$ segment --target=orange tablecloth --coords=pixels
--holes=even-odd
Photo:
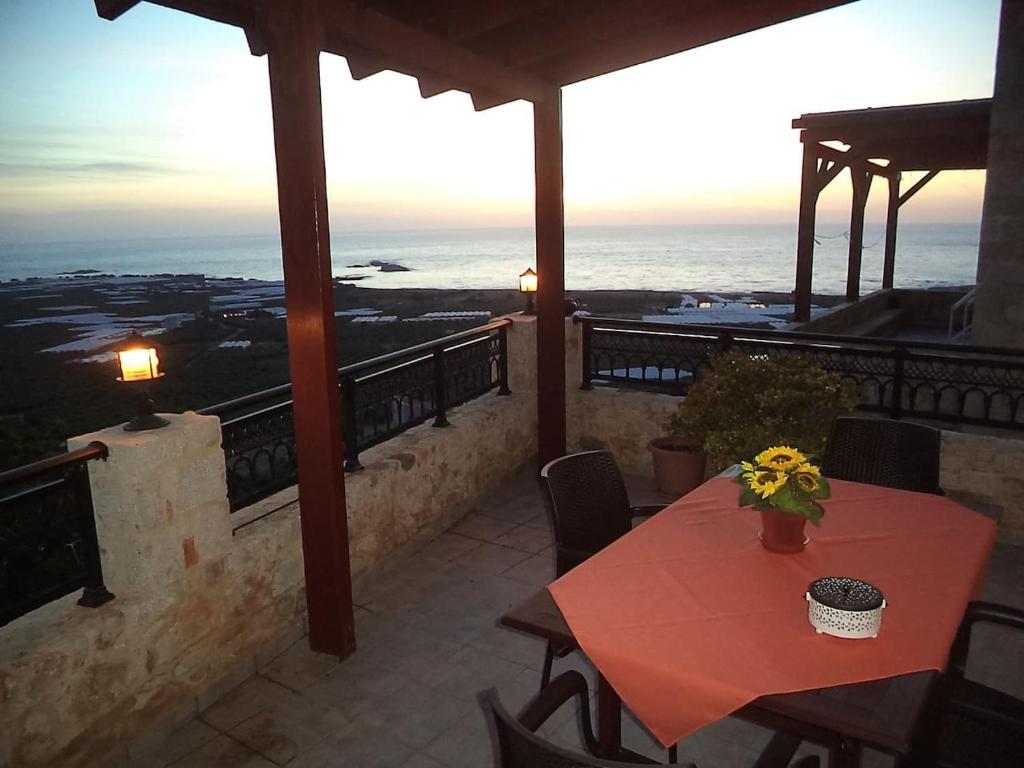
[[[761,519],[753,509],[737,507],[739,487],[733,480],[714,479],[681,499],[548,587],[579,643],[626,704],[663,744],[670,745],[697,729],[718,720],[760,696],[840,685],[944,667],[965,606],[979,588],[994,540],[995,526],[990,520],[941,497],[834,480],[821,527],[806,526],[812,541],[801,554],[778,554],[764,550],[757,538]],[[850,640],[815,634],[807,619],[806,589],[812,580],[829,575],[856,577],[879,586],[889,605],[883,612],[880,635],[876,639]]]

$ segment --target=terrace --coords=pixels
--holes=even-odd
[[[842,3],[818,2],[744,3],[711,13],[704,3],[604,2],[588,14],[554,3],[446,4],[434,13],[408,3],[306,2],[295,8],[249,1],[177,0],[163,4],[243,28],[253,54],[268,54],[275,127],[292,385],[202,413],[171,415],[168,429],[137,433],[114,428],[69,440],[68,458],[0,476],[3,506],[21,515],[15,527],[29,566],[52,565],[60,579],[28,584],[4,610],[0,648],[5,710],[0,726],[1,757],[13,766],[139,764],[176,759],[182,764],[479,764],[487,749],[473,695],[495,683],[514,702],[533,690],[540,646],[492,626],[504,609],[550,580],[550,540],[529,475],[540,464],[574,450],[607,446],[631,475],[650,476],[645,446],[711,357],[733,346],[764,356],[799,354],[813,357],[858,384],[864,409],[942,423],[942,485],[949,495],[999,516],[1002,541],[987,587],[995,598],[1021,605],[1019,542],[1022,530],[1021,441],[1007,438],[1024,424],[1018,292],[1020,210],[1012,204],[1019,179],[1019,42],[1020,4],[1006,1],[987,156],[989,171],[976,326],[993,347],[969,350],[733,329],[624,327],[598,318],[576,324],[564,317],[560,86]],[[516,316],[465,335],[340,370],[336,367],[317,60],[324,51],[346,56],[356,78],[388,68],[415,75],[425,96],[453,88],[469,91],[478,110],[523,97],[535,105],[538,316]],[[708,755],[707,763],[745,764],[767,734],[726,722],[682,745],[683,756]],[[114,19],[138,3],[96,0],[101,15]],[[649,749],[641,730],[627,725],[627,744]],[[571,740],[573,728],[563,719],[552,735]]]

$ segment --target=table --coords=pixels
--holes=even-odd
[[[839,685],[813,690],[746,698],[734,714],[775,729],[796,733],[810,741],[826,745],[836,765],[857,765],[863,744],[894,755],[907,753],[914,726],[938,674],[933,671],[923,671],[855,684]],[[686,536],[685,524],[675,531],[668,523],[689,504],[688,511],[700,510],[702,525],[715,524],[718,512],[714,504],[709,505],[709,491],[701,490],[671,506],[662,521],[643,524],[652,526],[646,536],[636,530],[597,556],[582,568],[596,573],[598,568],[626,556],[635,578],[646,578],[649,571],[637,555],[676,536]],[[545,590],[502,617],[501,624],[562,644],[579,647],[578,641],[549,593]],[[881,506],[871,515],[852,504],[855,497],[869,499],[874,506],[882,503],[879,494],[907,494],[869,486],[858,496],[853,485],[845,489],[846,502],[842,503],[843,490],[839,493],[836,508],[845,510],[845,526],[841,524],[839,515],[833,525],[834,538],[844,526],[847,533],[831,545],[825,545],[825,537],[821,535],[819,551],[807,559],[824,568],[829,560],[824,554],[832,548],[839,547],[849,556],[851,544],[849,515],[854,512],[874,536],[879,532]],[[617,744],[622,703],[616,692],[602,674],[599,690],[599,727],[602,740],[610,744]],[[985,528],[974,531],[971,560],[974,570],[987,561],[986,536],[989,548],[995,531]],[[932,505],[937,510],[944,508],[947,521],[950,502],[938,498],[910,495],[896,498],[900,504],[915,506],[919,521],[931,519],[921,514],[923,505]],[[736,542],[736,511],[734,503],[729,510],[723,503],[721,512],[724,518],[730,516],[732,528],[725,540]],[[592,625],[584,644],[607,644],[603,623],[596,634]],[[933,648],[932,656],[943,658],[938,664],[931,663],[935,669],[941,668],[948,646],[942,638],[942,648]],[[599,607],[605,593],[598,590],[599,598],[586,598],[588,609]],[[905,516],[900,515],[892,525],[903,528],[902,536],[907,537]],[[621,672],[617,684],[637,687],[638,679],[624,679]],[[970,594],[966,584],[957,591],[965,604]],[[946,613],[963,610],[964,604],[945,605]],[[650,674],[651,666],[645,658],[632,658],[630,664],[643,660]],[[744,543],[744,557],[751,557],[750,543]],[[792,570],[796,562],[780,562],[780,566]],[[908,611],[907,596],[902,594],[903,610]],[[923,529],[922,546],[931,533]],[[882,516],[882,526],[888,525],[888,517]],[[719,497],[723,498],[723,486],[718,486]],[[908,629],[904,621],[902,631],[904,638]],[[581,570],[574,578],[579,586]],[[890,632],[900,632],[894,623]],[[665,557],[664,547],[656,556]],[[977,527],[971,518],[968,527]],[[682,636],[673,635],[674,643]]]

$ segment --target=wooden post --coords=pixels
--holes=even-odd
[[[560,91],[556,91],[548,101],[534,103],[536,241],[538,276],[537,307],[538,454],[541,465],[566,453],[566,420],[564,243],[562,144]]]
[[[894,271],[898,216],[900,204],[899,193],[901,174],[897,172],[888,178],[888,201],[886,221],[885,242],[882,283],[882,289],[892,289],[894,282]]]
[[[816,205],[819,192],[817,142],[809,141],[804,143],[802,167],[798,231],[797,258],[795,289],[795,306],[794,319],[798,322],[807,322],[810,318]]]
[[[848,274],[847,279],[846,302],[853,302],[859,300],[865,211],[872,179],[872,175],[865,169],[862,163],[854,161],[850,165],[850,169],[853,186],[853,195],[849,236]]]
[[[273,12],[268,28],[270,89],[273,114],[290,364],[294,403],[294,420],[299,468],[299,492],[310,648],[343,657],[354,652],[355,642],[343,466],[344,458],[337,366],[332,274],[326,191],[319,72],[319,43],[314,3],[301,3],[285,12]]]

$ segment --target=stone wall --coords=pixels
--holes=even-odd
[[[146,753],[154,734],[186,720],[304,633],[305,605],[299,515],[295,489],[289,489],[233,515],[229,512],[218,419],[189,413],[167,416],[173,423],[166,429],[133,434],[116,427],[69,441],[72,449],[96,439],[108,444],[110,459],[89,465],[106,583],[117,598],[96,610],[78,607],[72,594],[0,628],[0,767],[122,765],[125,759]],[[450,411],[447,429],[423,425],[360,454],[365,470],[345,476],[354,580],[366,577],[376,563],[443,530],[465,513],[476,498],[536,453],[535,321],[517,316],[509,332],[510,396],[492,393]]]
[[[983,505],[999,516],[1000,538],[1011,543],[1024,544],[1024,478],[1020,473],[1020,467],[1024,465],[1024,440],[962,433],[943,430],[942,443],[940,484],[952,498],[972,506]]]

